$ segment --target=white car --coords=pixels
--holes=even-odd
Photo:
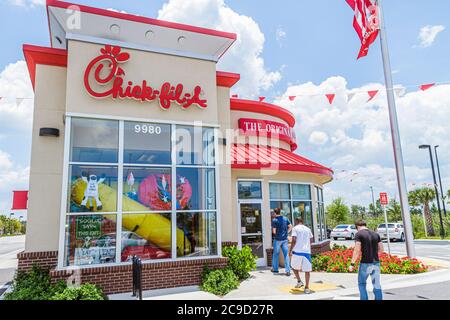
[[[344,238],[350,240],[354,240],[357,232],[355,225],[346,224],[344,225],[338,225],[332,230],[330,235],[331,239],[336,240],[339,238]]]
[[[401,241],[401,242],[405,241],[405,237],[404,228],[402,224],[400,223],[388,223],[389,233],[389,238],[390,240]],[[382,224],[378,225],[377,232],[380,235],[381,239],[387,239],[386,224]]]

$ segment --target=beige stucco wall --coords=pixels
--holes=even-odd
[[[34,112],[33,117],[32,144],[30,170],[27,230],[25,248],[26,252],[45,251],[53,251],[58,249],[60,218],[60,210],[62,186],[64,135],[65,127],[63,121],[65,109],[66,68],[43,65],[36,65]],[[39,129],[43,127],[59,128],[61,137],[39,137]]]
[[[98,99],[90,96],[84,86],[84,74],[86,67],[95,57],[99,56],[102,45],[70,40],[68,46],[67,89],[67,112],[134,118],[138,118],[142,121],[149,120],[161,120],[185,122],[202,121],[209,124],[216,124],[218,120],[216,77],[216,66],[214,62],[129,49],[123,47],[122,52],[130,53],[130,59],[126,62],[119,65],[125,71],[124,84],[130,81],[139,86],[143,80],[147,80],[147,85],[159,90],[163,83],[168,82],[174,85],[179,83],[183,84],[185,92],[192,93],[195,86],[200,85],[203,90],[202,99],[206,99],[208,104],[206,110],[194,105],[184,110],[174,102],[169,110],[163,110],[157,101],[143,102],[127,99],[113,99],[109,97]]]

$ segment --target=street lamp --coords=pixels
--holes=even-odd
[[[440,205],[439,193],[438,191],[436,177],[435,171],[433,158],[432,154],[431,147],[430,145],[421,145],[420,144],[419,149],[428,149],[429,151],[430,160],[431,164],[432,171],[434,184],[438,209],[440,221],[440,234],[442,239],[446,238],[445,237],[445,234],[442,217]]]
[[[372,213],[374,217],[376,214],[374,195],[373,188],[374,187],[370,186],[372,198],[373,210],[373,212]]]
[[[439,146],[440,145],[435,145],[437,146],[434,146],[436,160],[436,164],[438,175],[440,188],[442,200],[444,215],[446,218],[447,216],[447,215],[444,196],[442,182],[441,178],[439,162],[437,153],[437,149]]]

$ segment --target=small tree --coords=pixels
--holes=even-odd
[[[426,223],[426,228],[428,236],[435,236],[435,231],[433,226],[433,222],[432,215],[430,209],[430,203],[434,200],[436,196],[435,191],[431,188],[423,187],[425,188],[420,188],[409,192],[409,201],[411,205],[415,207],[423,205],[423,209]]]
[[[331,204],[327,206],[326,210],[327,214],[327,220],[328,218],[327,224],[330,226],[334,226],[338,224],[346,223],[349,219],[350,211],[348,207],[344,202],[342,198],[338,198],[333,200]]]
[[[391,199],[387,208],[387,213],[389,221],[394,222],[401,221],[402,219],[401,207],[399,203],[395,199]]]
[[[4,232],[4,224],[2,220],[0,220],[0,234],[3,234]]]

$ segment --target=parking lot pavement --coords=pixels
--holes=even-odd
[[[17,254],[24,250],[25,242],[25,236],[15,236],[11,237],[1,237],[0,240],[0,293],[6,284],[12,280],[14,276],[17,266]]]
[[[415,243],[416,255],[417,257],[435,259],[442,260],[450,262],[450,244],[437,241],[428,241],[424,243],[420,241],[417,243]],[[391,254],[403,256],[406,255],[406,247],[404,242],[390,242]],[[331,245],[335,244],[340,245],[344,245],[350,247],[354,245],[354,241],[348,240],[338,240],[336,241],[332,240]],[[387,241],[383,241],[384,243],[384,248],[387,253],[387,249],[388,251]]]

